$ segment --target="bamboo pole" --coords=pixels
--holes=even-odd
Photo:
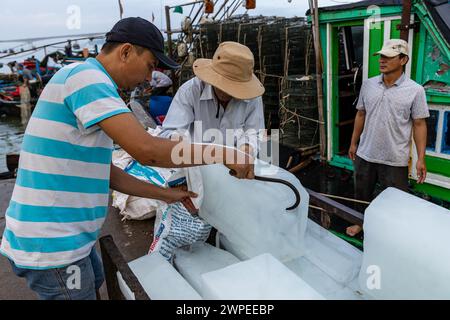
[[[320,41],[320,36],[318,18],[318,1],[314,0],[314,5],[312,0],[308,0],[309,2],[311,17],[312,24],[312,28],[314,40],[315,55],[316,61],[316,76],[317,90],[318,108],[318,112],[320,131],[319,129],[320,137],[320,153],[321,161],[325,161],[326,157],[325,155],[326,151],[326,136],[325,131],[323,111],[324,107],[323,98],[323,78],[322,80],[323,66],[322,51]]]
[[[171,59],[172,57],[172,35],[170,17],[170,8],[169,6],[165,6],[166,22],[166,29],[168,48],[168,55]]]
[[[169,6],[165,6],[166,22],[166,31],[167,37],[168,51],[168,55],[171,59],[173,56],[172,37],[171,25],[170,18],[170,8]],[[175,85],[176,81],[175,80],[176,75],[174,70],[171,70],[171,79],[173,83],[173,90],[176,91],[177,89],[177,85]]]

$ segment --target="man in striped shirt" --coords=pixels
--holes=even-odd
[[[159,60],[163,67],[172,68],[178,66],[163,54],[163,38],[159,30],[151,23],[141,18],[127,18],[118,22],[106,36],[106,43],[97,58],[90,58],[83,63],[75,63],[63,68],[54,75],[43,91],[24,135],[16,183],[6,215],[6,226],[0,248],[0,252],[10,260],[13,270],[18,276],[26,278],[29,286],[43,299],[95,299],[95,293],[103,281],[102,265],[95,251],[94,246],[106,216],[108,206],[109,188],[132,195],[157,199],[170,203],[180,201],[189,207],[189,197],[195,197],[193,193],[177,189],[162,189],[134,178],[111,164],[113,140],[142,164],[164,167],[175,167],[188,166],[194,163],[194,146],[186,145],[192,152],[191,162],[174,165],[171,154],[177,142],[150,136],[131,113],[117,93],[117,87],[131,89],[151,78],[152,72]],[[237,173],[239,178],[253,178],[253,167],[246,155],[247,164],[225,164]],[[203,163],[212,163],[218,158],[227,159],[224,148],[216,146],[211,154],[223,156],[212,159],[203,159]],[[237,152],[233,151],[233,159],[237,159]]]

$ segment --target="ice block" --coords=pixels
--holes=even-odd
[[[263,254],[248,260],[243,261],[218,270],[203,274],[201,278],[203,296],[205,299],[232,300],[253,300],[282,299],[289,300],[312,299],[325,299],[321,295],[282,263],[270,254]]]
[[[239,262],[241,261],[228,252],[224,250],[214,247],[206,243],[200,242],[196,242],[191,246],[190,250],[187,250],[180,248],[175,251],[174,258],[174,266],[193,288],[202,296],[201,278],[201,274],[220,269]]]
[[[363,261],[359,276],[359,283],[362,290],[376,299],[450,299],[450,211],[444,208],[394,188],[388,188],[377,197],[365,211],[364,231],[365,235]]]
[[[304,252],[304,239],[307,220],[309,196],[297,178],[286,170],[258,161],[255,165],[255,174],[284,180],[289,182],[297,188],[301,197],[300,205],[295,210],[285,210],[295,203],[295,194],[289,188],[284,185],[277,183],[243,179],[240,180],[230,175],[227,168],[222,165],[213,165],[201,167],[204,191],[204,198],[199,215],[225,235],[229,242],[236,246],[236,251],[241,252],[248,257],[253,257],[268,252],[280,260],[285,261],[301,256]]]
[[[202,298],[200,296],[175,269],[168,261],[157,252],[143,256],[129,263],[130,268],[136,276],[146,292],[152,300],[198,300]],[[119,285],[122,292],[127,299],[131,300],[135,299],[134,295],[128,287],[119,272],[117,273]]]

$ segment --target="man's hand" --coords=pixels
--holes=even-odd
[[[239,179],[254,179],[254,158],[250,155],[242,151],[235,149],[235,155],[233,163],[224,163],[226,167],[230,168],[230,174],[234,176]]]
[[[354,161],[355,161],[356,157],[356,153],[357,149],[358,146],[356,144],[352,144],[349,149],[348,154],[349,158]]]
[[[357,160],[356,159],[356,153],[358,146],[358,142],[363,131],[365,122],[365,114],[366,114],[364,110],[358,110],[355,117],[354,129],[353,130],[350,146],[348,153],[349,158],[353,161]]]
[[[254,179],[255,175],[254,174],[254,167],[253,163],[249,164],[226,164],[226,165],[230,170],[230,174],[234,176],[239,179]]]
[[[198,196],[195,192],[188,191],[186,186],[182,186],[178,187],[165,189],[166,192],[165,192],[162,200],[167,203],[169,204],[177,202],[181,202],[190,213],[193,214],[198,212],[198,210],[194,205],[191,199],[189,198],[195,198]]]
[[[426,162],[422,159],[421,159],[417,161],[416,166],[417,174],[418,180],[417,178],[417,183],[421,184],[425,182],[427,171],[425,163]]]

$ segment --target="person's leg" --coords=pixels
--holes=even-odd
[[[42,300],[96,300],[95,276],[90,257],[89,256],[68,266],[58,268],[41,270],[33,269],[27,269],[18,267],[10,260],[13,271],[17,276],[25,278],[30,289],[36,292]]]
[[[355,171],[354,175],[355,195],[355,199],[365,201],[371,201],[376,184],[377,180],[377,173],[375,169],[376,165],[369,162],[357,156],[354,162],[354,167]],[[351,236],[355,236],[357,234],[362,231],[362,227],[358,225],[353,225],[347,228],[346,233]],[[355,209],[363,213],[368,205],[361,204],[357,204]]]
[[[403,191],[408,192],[408,167],[397,167],[385,165],[380,165],[379,170],[379,179],[381,187],[381,191],[389,187],[394,187]]]
[[[22,103],[20,104],[21,122],[22,126],[25,128],[27,124],[28,120],[26,104]]]

